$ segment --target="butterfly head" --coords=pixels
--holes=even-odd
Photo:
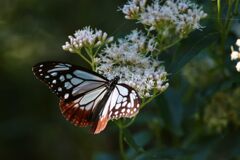
[[[117,76],[112,80],[112,83],[116,85],[118,82],[120,78],[121,77]]]
[[[113,89],[118,83],[118,82],[120,78],[121,77],[117,76],[115,78],[109,81],[109,87]]]
[[[115,79],[113,80],[118,82],[120,78],[121,77],[117,76],[114,78]]]

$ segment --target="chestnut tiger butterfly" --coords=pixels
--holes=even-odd
[[[138,112],[140,107],[141,100],[137,92],[131,87],[123,83],[118,83],[119,77],[109,80],[97,73],[79,66],[73,65],[68,63],[52,61],[53,62],[47,62],[39,63],[32,68],[33,72],[36,77],[40,80],[47,84],[51,91],[59,97],[60,101],[59,105],[62,113],[65,118],[72,123],[77,126],[82,127],[91,126],[91,133],[97,134],[104,130],[109,120],[123,118],[131,118],[135,116]]]

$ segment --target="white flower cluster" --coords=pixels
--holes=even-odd
[[[238,51],[235,51],[233,48],[232,46],[231,60],[238,60],[236,59],[240,60],[240,40],[239,38],[236,42],[236,44],[238,47]],[[237,71],[240,72],[240,61],[238,61],[236,67]]]
[[[147,0],[131,0],[133,1],[128,1],[127,4],[124,5],[122,9],[119,9],[125,14],[125,18],[128,19],[137,19],[139,14],[139,12],[144,10],[145,6]]]
[[[145,36],[143,32],[137,30],[133,30],[130,34],[125,37],[125,39],[121,39],[118,41],[126,41],[126,40],[138,46],[138,50],[142,53],[146,53],[145,54],[149,52],[153,52],[156,49],[157,43],[155,39],[155,37],[149,39]]]
[[[104,32],[96,29],[94,30],[89,27],[86,27],[81,30],[77,30],[74,34],[74,36],[69,36],[67,37],[71,40],[70,41],[65,43],[66,44],[62,46],[63,50],[69,51],[72,52],[76,52],[80,51],[82,47],[91,48],[102,46],[102,45],[110,42],[113,41],[113,37],[107,37],[107,33]]]
[[[109,79],[113,79],[114,77],[119,76],[120,78],[120,83],[125,83],[131,86],[136,89],[141,97],[149,97],[153,95],[153,90],[160,92],[164,91],[168,87],[167,78],[167,73],[163,65],[158,61],[150,57],[146,57],[142,49],[151,51],[155,46],[146,42],[147,38],[142,33],[135,30],[129,35],[124,38],[119,40],[118,43],[113,44],[105,48],[98,59],[96,60],[98,65],[97,67],[97,71],[105,76]]]
[[[136,19],[141,23],[149,27],[150,30],[154,30],[161,31],[161,34],[173,34],[168,32],[175,31],[175,34],[180,34],[180,37],[184,37],[194,29],[199,29],[202,27],[199,23],[200,20],[208,15],[202,10],[202,8],[197,6],[196,4],[192,3],[188,0],[166,0],[165,2],[157,0],[155,0],[149,5],[145,6],[146,0],[130,0],[127,4],[123,6],[122,11],[127,19]]]

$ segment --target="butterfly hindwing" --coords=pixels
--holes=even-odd
[[[110,119],[118,119],[123,117],[130,118],[134,117],[138,112],[140,108],[139,109],[140,105],[141,102],[139,96],[135,90],[131,87],[125,84],[117,84],[112,94],[112,96],[109,109],[109,115]]]
[[[139,111],[141,101],[137,93],[134,89],[129,86],[125,84],[117,84],[113,90],[106,103],[99,115],[99,122],[94,125],[93,125],[92,129],[94,133],[98,133],[102,131],[106,127],[108,120],[123,118],[125,117],[128,118],[134,117]]]

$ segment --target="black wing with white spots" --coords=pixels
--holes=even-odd
[[[125,84],[117,84],[118,78],[110,81],[106,79],[106,78],[99,74],[81,67],[62,62],[44,62],[38,64],[33,67],[33,71],[36,77],[48,85],[51,90],[60,98],[60,108],[65,118],[75,125],[82,127],[87,126],[91,126],[94,134],[101,132],[106,126],[109,120],[113,119],[117,119],[122,117],[126,117],[130,118],[134,116],[138,113],[141,101],[137,93],[134,89],[129,86]]]
[[[52,91],[54,93],[60,98],[64,99],[67,102],[71,101],[85,94],[85,93],[98,88],[105,87],[108,82],[108,80],[102,76],[94,72],[89,71],[84,68],[61,62],[43,62],[45,63],[40,63],[36,65],[33,67],[33,71],[36,77],[42,81],[47,84]]]

